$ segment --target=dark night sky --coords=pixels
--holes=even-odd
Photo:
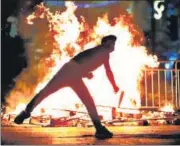
[[[18,74],[25,65],[21,63],[20,65],[20,59],[19,55],[22,54],[23,54],[24,49],[23,48],[23,43],[20,38],[14,38],[14,39],[9,36],[10,24],[9,25],[6,21],[9,15],[15,14],[15,10],[18,8],[18,4],[16,0],[2,0],[1,4],[2,9],[1,14],[1,37],[1,60],[1,83],[2,87],[1,98],[2,96],[1,101],[4,101],[4,96],[8,89],[9,87],[7,86],[11,84],[13,85],[12,79]],[[14,49],[14,46],[17,46],[18,50]],[[16,52],[17,51],[19,52]],[[24,61],[25,63],[25,60]]]
[[[9,33],[11,25],[7,22],[7,18],[11,15],[17,16],[19,11],[22,7],[26,10],[32,9],[35,5],[40,2],[40,0],[36,0],[36,3],[34,1],[31,6],[25,7],[24,6],[24,4],[25,0],[2,0],[1,3],[1,50],[1,98],[2,96],[1,101],[4,102],[4,98],[5,96],[8,92],[14,85],[14,83],[13,79],[21,72],[23,68],[27,66],[27,63],[25,55],[24,43],[20,36],[16,36],[15,38],[10,37]]]

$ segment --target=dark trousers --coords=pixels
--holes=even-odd
[[[76,64],[72,63],[66,63],[61,69],[50,81],[45,88],[40,91],[28,104],[25,110],[26,112],[31,113],[36,106],[43,100],[46,98],[51,94],[57,91],[62,88],[67,87],[71,87],[73,90],[78,96],[86,107],[89,114],[96,129],[97,129],[101,126],[95,104],[92,97],[83,81],[78,69],[78,67]],[[59,101],[60,103],[62,99],[63,100],[64,97],[59,97]]]

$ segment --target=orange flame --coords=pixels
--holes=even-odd
[[[172,105],[170,104],[169,104],[165,105],[165,106],[161,108],[161,111],[166,112],[174,112],[175,111]]]
[[[20,33],[24,38],[29,37],[25,34],[29,31],[29,27],[38,31],[34,34],[31,33],[33,38],[32,42],[28,47],[32,49],[27,49],[29,60],[29,65],[27,69],[20,74],[15,87],[6,99],[10,109],[14,106],[13,100],[16,92],[20,92],[21,95],[15,105],[16,106],[26,97],[26,101],[32,97],[42,89],[65,62],[69,61],[73,56],[84,50],[95,46],[99,44],[102,37],[111,34],[115,35],[117,39],[115,46],[115,50],[110,57],[110,64],[114,74],[117,83],[121,89],[125,92],[121,107],[140,107],[141,105],[139,86],[143,74],[142,73],[146,66],[151,67],[158,67],[157,56],[148,55],[146,48],[142,45],[143,41],[143,35],[139,28],[134,23],[131,15],[121,15],[115,18],[110,23],[107,13],[103,17],[99,17],[95,26],[91,27],[87,24],[85,19],[82,15],[79,21],[75,14],[77,7],[73,2],[66,2],[67,9],[63,13],[57,12],[53,14],[43,3],[37,6],[36,11],[27,17],[25,21],[29,24],[22,23],[21,27],[26,28],[26,31]],[[115,95],[106,77],[103,66],[93,72],[94,78],[90,80],[85,77],[83,80],[89,89],[97,105],[104,105],[118,107],[119,93]],[[75,103],[81,103],[76,94],[69,88],[64,88],[51,95],[40,104],[35,110],[35,111],[42,107],[47,108],[53,107],[70,108],[70,109],[74,108]],[[25,95],[27,89],[31,91],[32,94]],[[28,86],[29,81],[28,79],[32,80],[32,84]],[[61,53],[56,53],[58,48]],[[22,86],[23,83],[27,86]],[[24,83],[26,80],[27,84]],[[33,72],[34,78],[32,75]]]

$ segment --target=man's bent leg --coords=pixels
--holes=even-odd
[[[103,126],[102,125],[99,119],[95,104],[93,99],[86,86],[82,80],[82,79],[79,80],[74,82],[72,86],[72,88],[76,93],[79,97],[86,107],[89,114],[96,129],[96,133],[95,136],[100,139],[110,138],[114,135],[110,132]]]

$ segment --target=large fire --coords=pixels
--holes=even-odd
[[[116,36],[117,40],[115,46],[115,50],[110,57],[110,64],[114,74],[116,82],[120,88],[120,92],[115,94],[109,82],[106,78],[105,72],[103,66],[93,72],[94,76],[92,79],[83,78],[83,80],[89,89],[97,105],[117,107],[119,102],[120,93],[124,91],[124,96],[120,107],[131,108],[135,107],[137,108],[141,106],[140,90],[139,85],[143,76],[143,72],[146,67],[158,67],[157,56],[148,55],[147,50],[143,45],[143,34],[137,26],[133,22],[132,15],[126,14],[120,15],[109,22],[108,14],[104,14],[103,16],[98,18],[96,25],[91,26],[86,23],[86,19],[82,15],[79,19],[75,14],[77,7],[73,2],[66,2],[66,10],[63,12],[58,12],[52,13],[43,3],[37,6],[35,12],[26,17],[21,14],[20,34],[24,39],[31,38],[31,42],[27,43],[28,67],[16,78],[16,85],[7,97],[7,112],[10,112],[19,106],[19,104],[26,103],[37,93],[44,87],[57,71],[61,68],[63,64],[69,60],[75,55],[84,50],[100,44],[101,38],[107,35],[112,34]],[[76,109],[75,104],[81,102],[75,93],[69,88],[64,88],[51,95],[40,104],[33,112],[34,113],[38,112],[41,108],[49,109],[53,108]]]

